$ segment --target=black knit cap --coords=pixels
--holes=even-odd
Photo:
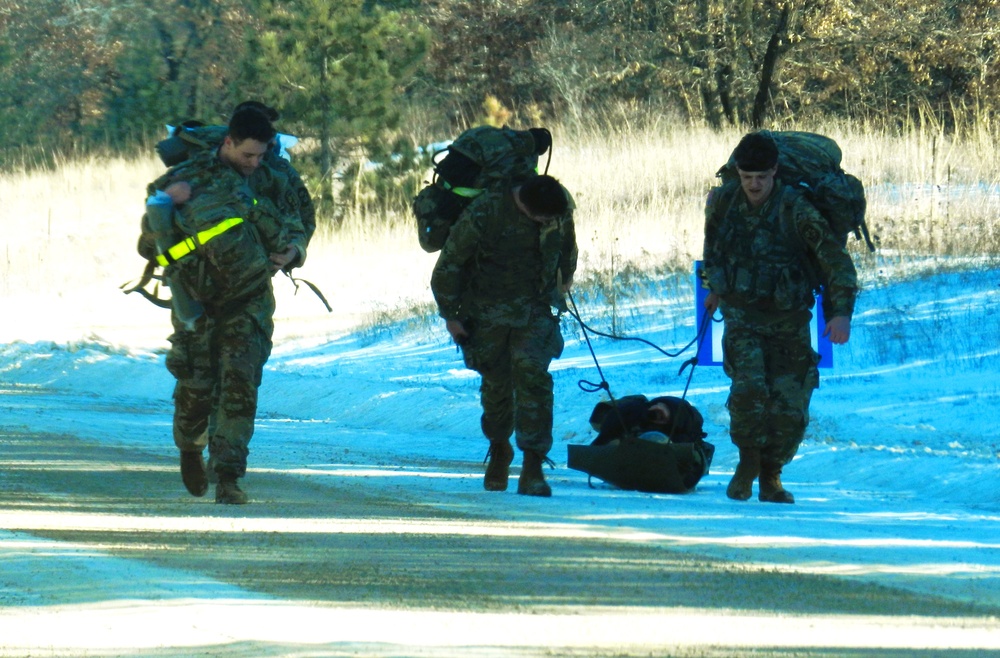
[[[733,159],[740,170],[748,172],[761,172],[769,170],[778,164],[778,150],[774,141],[770,136],[760,133],[751,133],[744,136],[733,153]]]

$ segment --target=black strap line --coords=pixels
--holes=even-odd
[[[332,313],[333,309],[323,294],[317,286],[309,281],[301,278],[294,277],[290,272],[284,271],[283,273],[288,277],[295,287],[295,295],[298,291],[300,282],[308,286],[324,305],[329,312]]]
[[[551,162],[553,149],[554,149],[554,142],[552,138],[551,132],[544,128],[543,129],[548,134],[549,140],[549,145],[546,164],[542,175],[547,175],[548,170]]]
[[[693,378],[694,370],[699,362],[698,354],[700,353],[704,338],[707,332],[708,323],[713,320],[714,313],[703,313],[702,321],[695,339],[697,346],[694,356],[684,362],[678,372],[679,377],[690,364],[691,367],[681,400],[685,399]]]
[[[697,344],[699,349],[704,339],[709,322],[714,321],[713,314],[705,313],[695,337],[686,345],[675,352],[671,352],[644,338],[623,336],[598,331],[589,326],[582,320],[572,292],[567,291],[567,295],[572,307],[568,312],[579,324],[601,379],[600,383],[595,383],[584,380],[578,381],[578,387],[587,392],[606,391],[615,410],[617,410],[617,404],[610,391],[610,386],[605,377],[589,337],[589,333],[616,340],[640,342],[653,348],[670,358],[676,358],[693,346]],[[698,364],[697,350],[695,356],[684,362],[678,372],[679,377],[690,364],[691,370],[681,399],[685,399],[688,390],[693,377],[694,367]]]
[[[584,380],[578,381],[578,386],[586,392],[597,392],[601,390],[606,391],[610,398],[613,405],[617,408],[614,398],[610,391],[610,386],[605,378],[598,359],[594,350],[589,336],[588,331],[599,335],[608,336],[590,328],[582,321],[572,292],[567,291],[567,296],[573,308],[569,313],[577,321],[580,326],[599,375],[602,381],[598,384]]]
[[[587,331],[599,336],[615,340],[640,342],[656,350],[669,358],[674,358],[678,357],[699,341],[707,325],[707,321],[703,319],[702,326],[699,330],[698,335],[687,344],[675,352],[671,352],[646,339],[640,337],[622,336],[599,331],[588,326],[581,318],[574,299],[571,293],[567,293],[573,308],[569,313],[580,325],[584,329],[585,337]],[[711,317],[706,313],[706,318]]]
[[[154,273],[159,264],[151,260],[147,264],[138,282],[133,286],[131,281],[122,284],[118,287],[125,294],[138,293],[143,297],[155,305],[161,308],[171,308],[172,303],[170,298],[165,299],[159,297],[159,289],[162,276]],[[146,291],[145,286],[151,281],[155,281],[153,291]]]

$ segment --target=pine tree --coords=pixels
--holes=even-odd
[[[266,4],[264,27],[256,44],[257,52],[254,75],[259,81],[259,88],[281,108],[284,125],[292,125],[300,136],[318,140],[324,196],[330,195],[333,172],[339,161],[352,155],[361,155],[387,132],[398,126],[400,115],[395,101],[428,49],[430,41],[427,31],[400,12],[388,11],[363,0],[275,0]]]

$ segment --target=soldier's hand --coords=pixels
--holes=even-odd
[[[281,253],[271,253],[269,257],[271,264],[271,273],[274,274],[283,269],[295,260],[299,252],[293,247],[290,247]]]
[[[171,184],[164,189],[164,192],[170,196],[175,206],[181,205],[190,199],[191,195],[191,188],[190,184],[184,181],[180,181]]]
[[[828,336],[831,342],[838,345],[847,343],[850,337],[851,329],[851,318],[847,316],[837,316],[828,321],[823,335]]]
[[[559,268],[556,273],[556,282],[558,291],[563,294],[568,294],[573,284],[573,278],[572,274],[566,278],[563,273],[562,268]]]
[[[447,330],[456,344],[463,346],[468,339],[469,335],[461,321],[457,320],[447,320],[446,325]]]
[[[718,294],[714,293],[709,293],[705,299],[704,304],[705,309],[709,311],[710,315],[714,315],[719,305],[719,298]]]

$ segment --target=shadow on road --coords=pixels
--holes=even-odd
[[[688,607],[798,614],[866,614],[945,617],[998,615],[997,609],[828,577],[767,571],[672,551],[654,543],[587,535],[572,524],[517,523],[437,510],[385,495],[383,489],[367,489],[359,478],[311,478],[274,471],[251,473],[247,483],[255,502],[248,506],[226,507],[188,496],[181,485],[172,445],[157,454],[100,445],[67,435],[38,435],[8,431],[0,435],[0,501],[2,529],[73,545],[63,558],[81,560],[99,553],[158,567],[159,596],[216,597],[218,587],[163,586],[165,576],[230,585],[247,595],[264,595],[289,600],[421,608],[502,611],[561,606]],[[114,593],[114,588],[79,588],[69,579],[46,573],[44,554],[35,563],[34,598],[51,603],[99,602]]]

